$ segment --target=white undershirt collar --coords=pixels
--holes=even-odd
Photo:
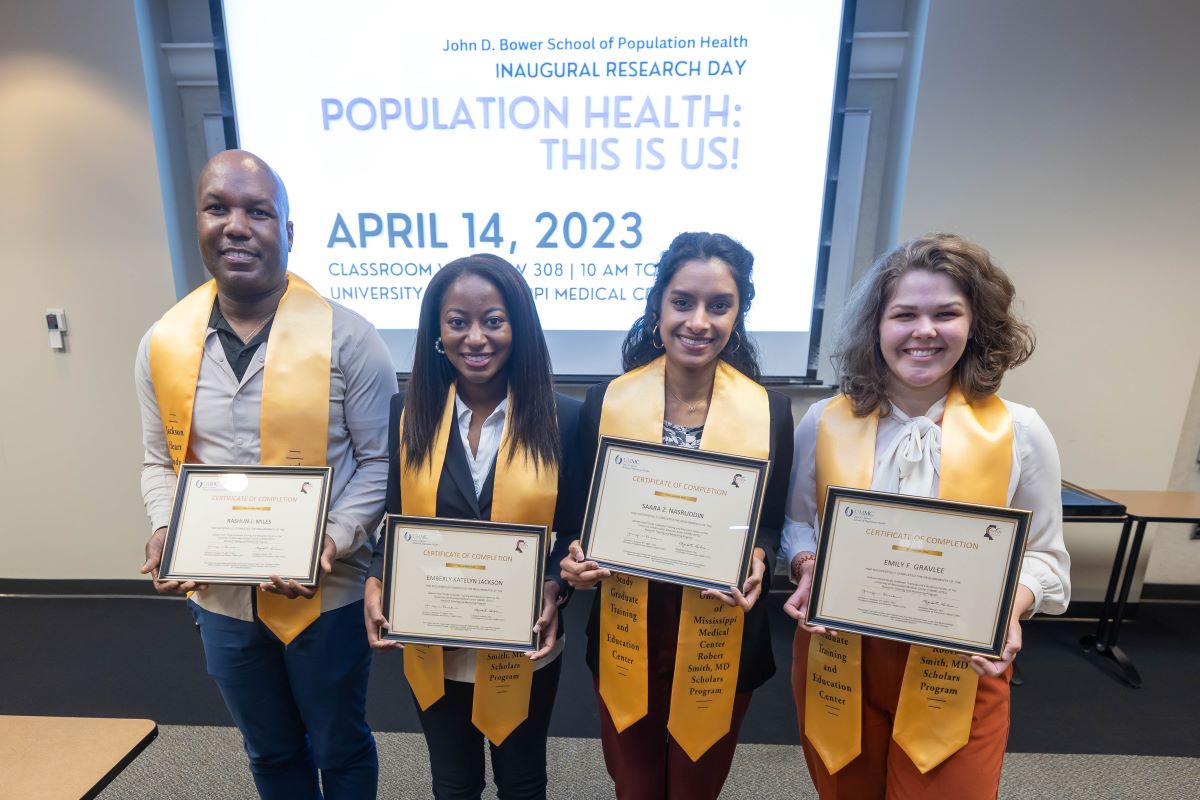
[[[495,459],[500,446],[507,406],[507,397],[501,401],[484,422],[480,434],[477,453],[472,454],[468,436],[473,413],[460,396],[455,394],[456,414],[462,446],[471,472],[477,500]]]

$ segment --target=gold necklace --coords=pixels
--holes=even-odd
[[[245,337],[242,340],[244,344],[248,344],[263,328],[274,316],[276,312],[272,312],[260,322],[258,326]]]
[[[697,408],[703,400],[699,400],[694,403],[689,403],[676,395],[664,381],[664,385],[668,394],[678,402],[687,407],[689,413],[693,414],[697,413]]]

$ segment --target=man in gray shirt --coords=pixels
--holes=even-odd
[[[373,737],[364,720],[370,656],[362,620],[363,583],[372,552],[371,537],[383,513],[388,465],[386,448],[389,402],[397,387],[391,359],[375,328],[360,315],[324,299],[286,268],[293,234],[284,184],[266,163],[246,151],[227,151],[214,157],[202,171],[197,192],[197,232],[202,258],[214,279],[179,302],[143,337],[135,367],[145,450],[141,487],[152,530],[142,571],[154,575],[159,592],[193,592],[188,605],[201,631],[208,668],[244,738],[254,779],[262,798],[321,798],[360,798],[375,798],[378,768]],[[322,550],[320,586],[313,588],[275,578],[255,588],[156,580],[180,461],[216,464],[327,464],[332,467],[330,503]],[[296,375],[316,376],[297,388]]]

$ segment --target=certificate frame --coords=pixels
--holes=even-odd
[[[683,586],[727,592],[732,586],[740,589],[749,574],[770,468],[770,460],[602,435],[599,441],[583,522],[581,544],[588,559],[609,570]],[[602,506],[606,493],[614,482],[609,479],[608,471],[612,465],[627,466],[616,459],[632,453],[635,458],[671,462],[696,462],[728,468],[744,475],[751,474],[755,477],[753,491],[739,498],[745,505],[745,532],[736,569],[725,573],[735,580],[718,580],[712,575],[667,568],[624,557],[612,557],[606,554],[618,549],[607,546],[607,538],[618,532],[606,529],[602,516]]]
[[[820,527],[807,618],[808,624],[821,626],[841,632],[850,632],[992,658],[999,658],[1003,651],[1032,515],[1032,511],[834,486],[829,486]],[[948,515],[972,524],[971,533],[962,536],[991,536],[987,523],[1002,522],[1012,526],[1011,533],[1000,557],[1004,558],[1003,569],[999,574],[999,585],[985,588],[989,593],[985,607],[991,608],[989,636],[974,639],[935,634],[917,627],[873,624],[858,617],[834,611],[826,599],[831,593],[828,583],[833,559],[847,559],[865,579],[867,564],[856,564],[851,535],[839,531],[848,518],[861,523],[863,514],[888,508],[910,510],[942,516]],[[899,558],[940,555],[942,551],[907,546],[916,543],[893,531],[875,529],[881,537],[894,539],[889,548],[903,554]],[[920,542],[931,547],[951,544],[940,539],[934,543]],[[970,539],[956,540],[952,546],[972,544]],[[982,524],[984,534],[976,532]]]
[[[489,521],[387,514],[384,521],[385,548],[384,553],[383,612],[392,627],[380,632],[380,638],[391,641],[449,647],[533,652],[540,648],[540,635],[532,631],[543,610],[544,586],[550,532],[547,526]],[[513,540],[532,540],[533,580],[528,588],[528,617],[524,638],[499,638],[480,635],[457,635],[403,627],[397,624],[398,615],[394,612],[398,604],[412,593],[399,591],[397,587],[398,546],[404,532],[426,532],[440,536],[445,532],[489,536],[503,536]],[[418,586],[417,597],[422,596]]]
[[[191,568],[179,561],[185,538],[203,534],[184,522],[198,501],[193,499],[193,490],[212,489],[208,482],[221,480],[224,476],[253,476],[288,479],[297,483],[296,491],[315,495],[316,507],[309,523],[306,570],[278,576],[285,580],[294,580],[302,586],[311,587],[319,582],[320,559],[332,487],[332,468],[327,466],[219,465],[185,463],[180,467],[170,521],[165,541],[157,581],[192,581],[205,584],[256,585],[270,580],[271,574],[247,570],[216,571]],[[255,508],[240,509],[235,504],[233,510],[260,511],[265,509]],[[224,488],[231,494],[236,494],[240,489]]]

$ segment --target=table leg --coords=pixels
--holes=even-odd
[[[1115,664],[1118,672],[1118,678],[1134,688],[1140,688],[1142,680],[1134,664],[1117,645],[1118,635],[1131,587],[1147,524],[1146,520],[1139,520],[1127,558],[1121,558],[1132,521],[1128,518],[1123,528],[1118,553],[1102,613],[1095,636],[1086,636],[1080,641],[1086,652],[1092,653]],[[1118,573],[1117,567],[1124,560],[1124,573],[1115,609],[1109,621],[1114,580]]]
[[[1106,645],[1110,650],[1116,646],[1121,622],[1133,580],[1147,524],[1146,520],[1139,520],[1133,539],[1117,606],[1112,625],[1109,630]]]
[[[1101,614],[1099,619],[1094,643],[1105,642],[1121,575],[1126,561],[1126,553],[1133,523],[1132,519],[1127,517],[1123,524],[1105,596]]]

